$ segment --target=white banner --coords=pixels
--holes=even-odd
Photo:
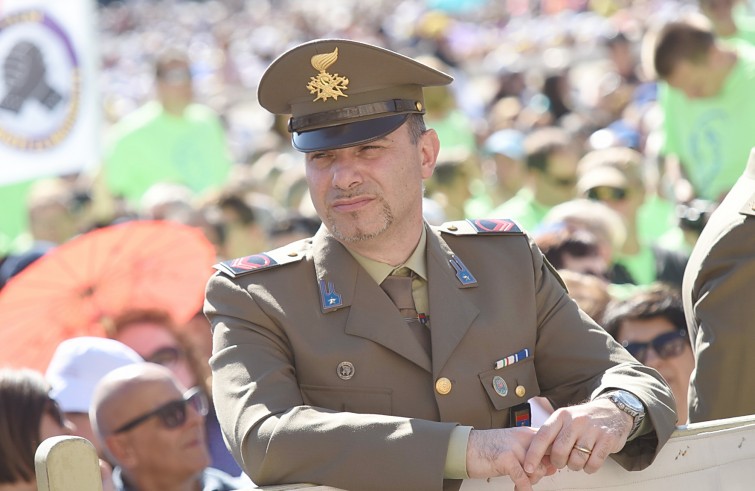
[[[97,74],[98,60],[96,33],[96,4],[94,0],[0,0],[0,185],[27,180],[38,177],[70,174],[99,164],[100,115]]]

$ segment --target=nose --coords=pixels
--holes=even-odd
[[[332,181],[333,187],[343,190],[347,190],[356,186],[362,183],[363,179],[356,159],[349,156],[344,153],[337,153],[332,166]]]

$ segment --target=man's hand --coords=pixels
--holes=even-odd
[[[556,469],[550,462],[548,456],[544,455],[533,466],[532,472],[524,473],[523,463],[527,450],[537,433],[536,429],[526,427],[484,430],[472,430],[470,434],[467,449],[467,472],[471,478],[485,478],[503,476],[510,476],[518,491],[528,491],[532,489],[532,485],[540,480],[543,476],[555,474]]]
[[[558,469],[568,466],[573,471],[583,470],[588,473],[594,473],[601,467],[610,454],[620,451],[626,442],[633,424],[632,417],[617,408],[613,402],[604,397],[584,404],[558,409],[548,419],[531,441],[524,460],[524,468],[527,473],[536,473],[546,455],[550,455],[550,463]]]

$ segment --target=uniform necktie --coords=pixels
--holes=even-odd
[[[414,299],[412,293],[412,280],[411,271],[406,268],[402,268],[395,273],[389,276],[381,283],[381,287],[397,307],[407,323],[412,333],[417,339],[430,357],[431,354],[431,341],[429,328],[424,325],[419,316],[416,310]],[[409,273],[411,276],[405,276],[400,273]]]

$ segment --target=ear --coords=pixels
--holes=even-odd
[[[440,144],[438,136],[434,129],[427,129],[420,137],[419,146],[420,144],[421,168],[421,174],[423,179],[427,179],[432,176],[437,160],[440,148]]]
[[[128,435],[122,434],[118,434],[114,435],[111,435],[105,438],[105,447],[120,466],[129,468],[134,466],[138,461],[137,455]]]

